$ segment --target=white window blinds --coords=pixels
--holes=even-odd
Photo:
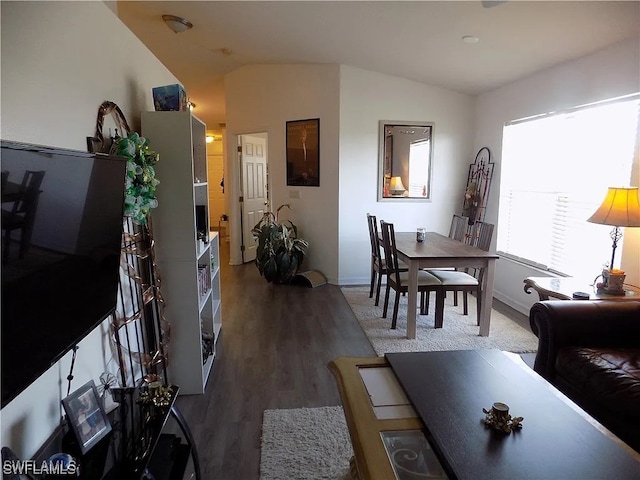
[[[584,278],[594,278],[609,259],[611,251],[610,227],[586,222],[587,218],[598,208],[610,186],[629,186],[632,162],[637,151],[639,139],[638,124],[640,94],[626,98],[516,122],[504,126],[501,171],[497,249],[502,254],[546,270]]]

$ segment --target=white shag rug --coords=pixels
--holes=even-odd
[[[417,339],[406,339],[406,320],[407,296],[401,296],[396,330],[390,329],[393,310],[394,291],[390,291],[388,314],[386,319],[382,318],[384,291],[384,285],[378,307],[374,306],[374,298],[369,298],[369,287],[342,287],[342,292],[377,354],[381,356],[389,352],[434,351],[479,349],[496,349],[518,353],[537,352],[538,340],[534,334],[495,310],[491,312],[490,334],[487,338],[479,336],[479,328],[476,322],[476,298],[469,295],[469,311],[467,316],[462,314],[462,294],[459,295],[459,306],[453,306],[453,294],[446,295],[443,329],[434,329],[435,295],[431,296],[430,311],[429,315],[417,315]]]
[[[349,460],[353,453],[342,407],[338,406],[329,407],[265,410],[263,418],[260,468],[260,480],[347,480],[349,476]]]

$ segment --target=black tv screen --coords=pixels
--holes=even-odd
[[[2,193],[2,309],[0,313],[1,331],[1,394],[3,407],[13,399],[113,312],[116,304],[122,231],[126,158],[8,142],[1,142]],[[7,243],[7,233],[10,229],[10,239]]]

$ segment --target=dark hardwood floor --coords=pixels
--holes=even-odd
[[[312,407],[340,405],[340,399],[334,379],[327,368],[328,362],[338,356],[376,356],[374,351],[351,311],[338,286],[328,285],[312,288],[268,284],[259,274],[253,263],[240,266],[228,266],[229,243],[221,242],[223,317],[222,335],[218,341],[218,352],[204,395],[181,396],[176,402],[193,432],[199,455],[203,480],[253,480],[259,478],[260,444],[262,418],[264,409]],[[506,306],[493,305],[528,328],[528,322],[524,316]]]

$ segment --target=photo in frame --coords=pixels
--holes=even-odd
[[[103,407],[95,385],[93,381],[89,381],[81,387],[62,400],[62,404],[66,413],[68,424],[74,433],[82,454],[86,453],[101,440],[111,432],[112,428],[109,420]]]
[[[287,186],[320,186],[319,167],[319,118],[311,119],[291,121],[286,121],[286,145],[287,177]]]

